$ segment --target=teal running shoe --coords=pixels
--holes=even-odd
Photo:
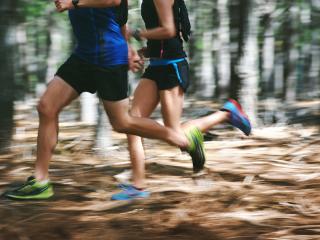
[[[32,176],[27,179],[26,183],[19,187],[13,190],[9,191],[4,194],[5,197],[16,200],[38,200],[47,199],[54,195],[53,188],[50,182],[45,183],[41,183],[36,180],[33,176]]]
[[[252,130],[250,122],[248,117],[244,112],[241,106],[237,101],[233,99],[229,99],[224,105],[221,110],[224,111],[228,111],[230,114],[230,118],[229,120],[231,124],[232,125],[242,131],[245,135],[249,136]]]
[[[120,192],[112,195],[111,200],[128,200],[143,199],[147,198],[150,196],[150,192],[144,190],[138,189],[132,185],[128,184],[120,184],[119,187],[123,190]]]
[[[187,138],[188,138],[190,145],[187,151],[191,157],[193,165],[193,171],[196,173],[200,171],[204,168],[205,161],[206,161],[204,145],[203,143],[204,141],[203,135],[199,129],[195,127],[192,127],[185,133]]]

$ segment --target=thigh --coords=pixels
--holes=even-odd
[[[160,91],[161,110],[164,122],[165,125],[177,130],[181,129],[180,128],[180,124],[183,108],[184,94],[183,90],[180,86],[176,86],[176,87],[166,90],[164,90]]]
[[[134,99],[132,103],[131,115],[136,116],[142,116],[146,117],[150,115],[153,111],[157,105],[159,101],[159,96],[157,90],[156,84],[152,81],[146,79],[142,79],[135,91],[134,95]],[[122,100],[116,101],[110,101],[102,99],[103,106],[109,118],[110,122],[114,127],[118,123],[122,123],[127,121],[129,116],[129,99],[127,98]]]
[[[141,79],[137,87],[134,92],[134,96],[130,112],[133,116],[145,117],[149,117],[159,103],[159,95],[157,86],[155,82],[149,79]]]
[[[113,127],[128,121],[129,117],[129,99],[127,98],[122,100],[116,101],[109,101],[101,99],[105,110],[108,116],[110,122]]]
[[[186,92],[189,86],[189,65],[187,61],[188,60],[185,60],[180,62],[167,65],[157,66],[148,66],[143,76],[143,78],[151,79],[152,80],[156,82],[159,91],[160,90],[169,90],[177,86],[179,86],[184,90],[182,91]]]
[[[97,87],[97,91],[100,98],[105,101],[120,101],[128,98],[128,65],[116,65],[118,66],[113,66],[106,68],[97,68],[93,76]]]
[[[92,93],[96,92],[96,89],[95,82],[91,80],[94,78],[95,68],[97,68],[93,65],[86,62],[85,62],[76,56],[75,55],[71,55],[67,61],[59,67],[59,68],[56,73],[56,76],[58,76],[71,86],[79,95],[83,92],[88,92]]]
[[[165,65],[163,66],[148,66],[148,67],[142,77],[143,78],[152,80],[156,83],[158,90],[165,90],[173,88],[179,85],[178,78],[176,77],[174,69],[169,65]]]
[[[42,96],[40,100],[40,104],[44,104],[47,108],[54,112],[58,112],[62,110],[61,109],[67,105],[73,100],[79,96],[79,95],[75,89],[73,88],[67,83],[64,80],[57,76],[55,76],[51,82],[49,84],[45,92]]]

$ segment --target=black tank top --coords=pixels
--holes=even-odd
[[[160,40],[148,40],[147,43],[148,52],[151,58],[156,58],[173,59],[186,57],[186,54],[183,49],[183,41],[177,33],[177,36],[170,39]],[[155,6],[153,0],[143,0],[141,8],[141,14],[143,19],[145,23],[146,29],[152,29],[160,26],[157,11]]]

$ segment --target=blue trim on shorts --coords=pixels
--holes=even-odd
[[[182,83],[182,78],[181,78],[177,63],[182,62],[186,60],[185,58],[181,58],[177,59],[150,59],[150,66],[160,66],[173,65],[174,68],[177,75],[177,77],[180,83]]]

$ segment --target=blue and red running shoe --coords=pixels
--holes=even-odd
[[[112,195],[111,200],[130,200],[147,198],[150,196],[150,192],[146,191],[147,190],[138,189],[132,185],[128,184],[120,184],[119,187],[123,190],[120,192]]]
[[[231,124],[232,125],[237,128],[241,130],[245,135],[249,136],[251,132],[251,125],[248,117],[244,112],[241,106],[237,101],[233,99],[229,99],[224,105],[221,109],[223,111],[228,111],[230,114],[230,118],[229,120]]]

